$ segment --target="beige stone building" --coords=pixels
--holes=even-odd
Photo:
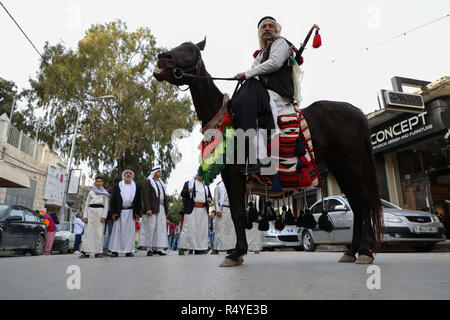
[[[49,213],[56,213],[60,217],[63,194],[67,178],[67,163],[63,160],[55,153],[51,152],[48,146],[39,144],[36,140],[18,131],[15,127],[11,126],[7,115],[3,114],[0,118],[0,203],[21,205],[36,210],[44,209]],[[68,220],[72,219],[75,211],[79,211],[82,207],[84,198],[77,195],[72,195],[68,197],[68,203],[75,207],[66,206],[68,213],[64,220]],[[79,195],[86,193],[84,187],[79,187]]]

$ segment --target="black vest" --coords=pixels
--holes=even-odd
[[[260,81],[261,81],[266,89],[269,89],[277,93],[283,97],[291,99],[294,99],[294,84],[292,78],[292,67],[289,57],[284,63],[281,68],[274,72],[273,73],[259,76]],[[273,42],[267,47],[267,48],[263,54],[262,63],[268,60]],[[293,46],[290,42],[283,38],[290,46]]]

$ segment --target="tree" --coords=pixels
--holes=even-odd
[[[168,212],[168,219],[176,224],[180,221],[181,215],[180,217],[179,213],[183,208],[182,199],[180,195],[170,195],[172,196],[168,196],[169,207]]]
[[[17,88],[14,82],[6,80],[0,77],[0,117],[3,113],[7,114],[10,119],[11,117],[11,107],[14,99],[14,95],[15,97],[17,93]]]
[[[167,178],[175,165],[170,156],[170,152],[174,147],[171,140],[173,129],[182,128],[192,131],[195,116],[189,98],[180,98],[177,89],[165,82],[159,83],[152,76],[157,54],[162,52],[148,28],[140,28],[132,33],[128,31],[125,23],[118,20],[110,23],[94,25],[87,31],[84,38],[79,41],[77,50],[66,48],[62,42],[53,46],[46,43],[41,64],[36,79],[30,81],[32,89],[27,94],[28,100],[44,106],[49,123],[47,127],[51,139],[58,139],[56,149],[66,155],[69,153],[72,136],[75,130],[79,131],[75,153],[77,161],[88,161],[95,174],[101,173],[110,180],[120,178],[122,171],[129,167],[135,172],[135,180],[141,182],[149,173],[153,165],[158,164],[163,168],[163,178]],[[78,111],[80,115],[80,126],[75,128]],[[111,99],[99,98],[112,95]],[[53,141],[48,141],[49,146],[53,146]]]

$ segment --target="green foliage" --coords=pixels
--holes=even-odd
[[[4,113],[6,113],[10,119],[11,108],[13,101],[14,97],[17,93],[17,88],[14,82],[6,80],[0,77],[0,116]]]
[[[182,199],[180,195],[173,195],[168,197],[169,201],[169,206],[168,219],[176,224],[180,221],[181,217],[179,213],[183,208]]]
[[[35,80],[30,80],[32,89],[26,93],[28,100],[45,108],[46,118],[51,121],[47,127],[49,147],[53,145],[53,138],[57,141],[56,149],[66,155],[69,153],[78,110],[81,114],[75,153],[76,162],[88,161],[95,174],[103,174],[108,181],[120,178],[123,169],[130,168],[135,172],[135,180],[140,184],[147,177],[153,165],[158,164],[163,168],[163,180],[167,178],[175,165],[170,157],[170,151],[174,147],[171,141],[172,131],[180,127],[192,131],[194,115],[189,98],[179,98],[178,90],[166,82],[160,83],[155,80],[152,75],[157,55],[163,50],[156,47],[156,41],[148,28],[140,28],[133,32],[129,32],[125,23],[118,20],[110,23],[93,25],[79,42],[76,50],[68,49],[61,43],[54,45],[46,44],[42,62]],[[97,99],[109,95],[114,98]]]

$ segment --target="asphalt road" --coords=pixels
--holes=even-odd
[[[133,257],[79,259],[75,254],[43,256],[13,256],[0,259],[0,299],[108,299],[195,300],[245,300],[350,299],[450,299],[450,252],[444,248],[430,253],[394,252],[378,253],[373,266],[337,263],[343,252],[329,251],[326,247],[318,252],[298,252],[294,251],[262,252],[258,255],[251,253],[245,256],[245,263],[239,267],[225,268],[218,267],[225,255],[194,255],[178,256],[174,251],[163,257],[146,257],[145,252],[141,251]]]

